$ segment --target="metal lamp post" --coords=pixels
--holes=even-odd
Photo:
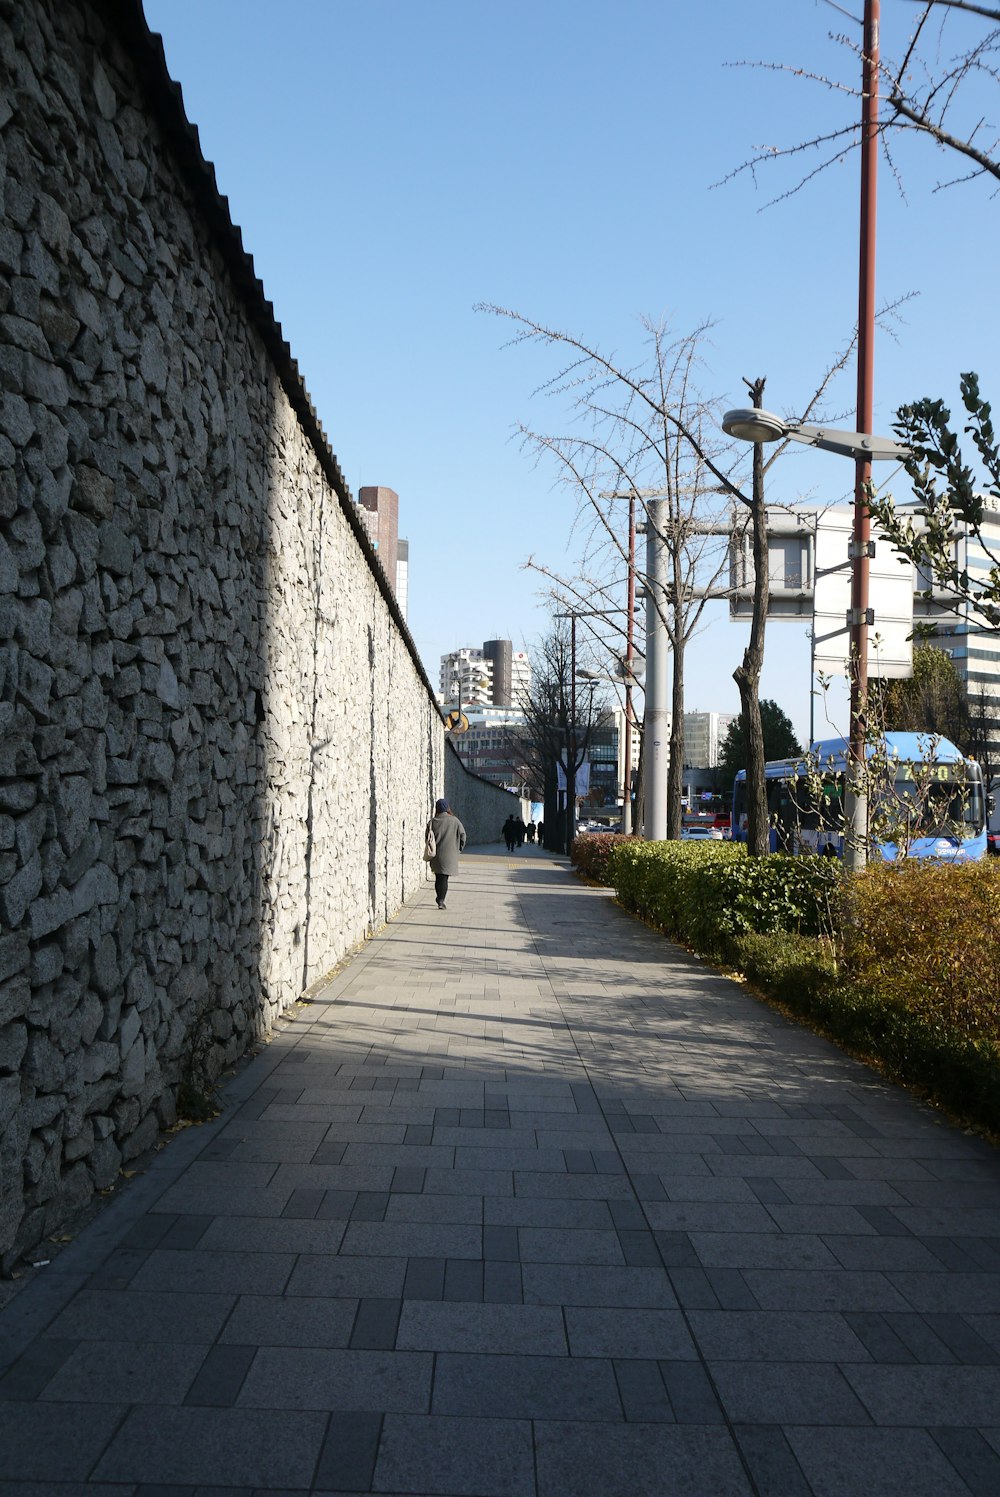
[[[866,488],[872,461],[901,462],[909,456],[909,449],[889,438],[866,433],[838,430],[814,425],[789,423],[769,411],[751,408],[732,410],[723,417],[722,428],[728,435],[757,444],[788,439],[853,459],[865,474],[864,484]],[[865,755],[865,707],[868,686],[867,631],[871,621],[868,603],[868,566],[871,553],[866,502],[855,509],[855,528],[850,550],[853,571],[852,604],[849,616],[851,661],[851,683],[850,762],[863,766]],[[852,833],[846,850],[848,865],[855,869],[864,867],[867,808],[865,797],[855,786],[848,810]],[[859,512],[863,510],[863,525],[859,521]]]
[[[863,22],[860,148],[861,152],[859,238],[857,405],[858,432],[840,433],[807,426],[791,427],[764,412],[733,411],[724,418],[723,430],[757,443],[785,436],[849,456],[856,462],[854,532],[850,553],[852,563],[851,636],[851,708],[849,761],[858,767],[864,763],[867,714],[870,526],[867,498],[872,460],[900,458],[908,454],[896,443],[870,435],[873,415],[876,236],[880,28],[880,0],[864,0]],[[850,867],[864,867],[868,809],[863,795],[852,795],[849,813],[853,835],[846,850]]]

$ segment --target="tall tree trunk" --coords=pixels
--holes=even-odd
[[[764,463],[762,445],[757,442],[754,446],[751,516],[754,571],[754,588],[750,638],[741,664],[732,674],[740,692],[745,759],[748,827],[747,844],[750,856],[764,856],[769,850],[769,821],[767,808],[764,749],[759,696],[759,685],[764,656],[765,627],[769,600],[769,576],[766,513],[764,491]],[[746,381],[754,406],[761,407],[765,378],[751,382]]]
[[[561,846],[564,824],[559,808],[559,794],[554,758],[546,760],[545,769],[544,800],[543,820],[545,828],[544,844],[549,851],[562,852]]]

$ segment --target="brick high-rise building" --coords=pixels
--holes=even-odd
[[[397,588],[398,536],[398,517],[399,499],[397,493],[390,488],[382,486],[364,486],[359,489],[359,503],[367,513],[365,520],[366,528],[384,571],[387,580],[395,593]]]

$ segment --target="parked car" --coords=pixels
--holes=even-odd
[[[681,841],[694,841],[703,842],[721,840],[721,830],[708,825],[694,825],[682,828]]]
[[[987,854],[994,855],[1000,856],[1000,830],[996,831],[987,831]]]

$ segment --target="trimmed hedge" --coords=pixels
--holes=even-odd
[[[617,833],[582,833],[574,837],[568,853],[573,864],[589,877],[602,884],[611,884],[610,863],[615,848],[625,842],[638,842],[636,836]]]
[[[883,1001],[959,1030],[971,1037],[1000,1041],[1000,863],[992,861],[944,866],[923,860],[907,860],[897,865],[873,866],[845,885],[839,919],[841,947],[845,968],[857,986],[878,994]]]
[[[1000,863],[947,865],[919,859],[876,865],[853,877],[828,859],[775,856],[749,860],[743,847],[724,844],[647,843],[634,841],[612,850],[608,870],[621,903],[695,951],[739,970],[759,989],[898,1081],[915,1088],[962,1119],[1000,1134]]]
[[[790,932],[811,935],[830,934],[832,926],[832,908],[843,876],[840,864],[824,858],[779,856],[750,859],[743,844],[663,842],[631,844],[613,851],[610,869],[620,901],[676,939],[704,953],[728,959],[734,938],[746,933]]]

